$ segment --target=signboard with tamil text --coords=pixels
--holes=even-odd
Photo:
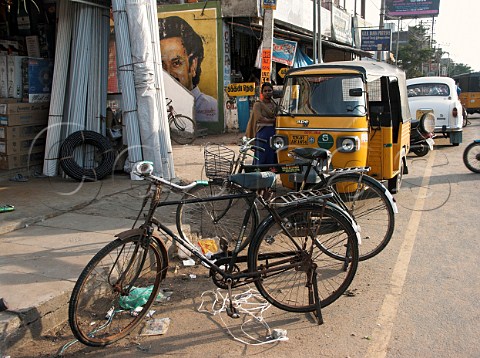
[[[237,96],[251,96],[255,95],[255,82],[249,82],[245,83],[234,83],[230,84],[226,87],[226,91],[228,95],[228,96],[232,97]]]
[[[361,30],[361,49],[365,51],[390,51],[391,45],[391,29],[383,29],[381,30]]]

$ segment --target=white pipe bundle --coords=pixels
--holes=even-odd
[[[60,138],[62,132],[61,127],[62,123],[69,62],[70,49],[70,45],[72,34],[73,4],[69,1],[61,1],[59,4],[59,13],[57,27],[57,35],[52,88],[50,104],[44,163],[43,170],[43,174],[47,176],[56,176],[58,168],[58,158],[61,142]]]
[[[159,175],[163,176],[164,172],[160,152],[160,146],[158,133],[160,125],[155,95],[156,95],[154,76],[154,69],[152,45],[150,30],[148,26],[148,19],[144,0],[126,0],[126,10],[128,21],[128,27],[130,39],[130,46],[132,57],[138,113],[139,127],[144,159],[153,162],[155,170]]]
[[[168,179],[175,178],[175,174],[173,156],[173,150],[171,144],[167,111],[165,103],[165,93],[161,60],[160,44],[158,20],[157,8],[157,4],[156,0],[147,0],[147,11],[148,21],[150,28],[152,43],[154,67],[155,78],[156,98],[157,108],[160,120],[159,135],[162,164],[164,177]]]
[[[126,136],[128,147],[128,160],[132,163],[142,160],[142,153],[140,140],[138,120],[135,93],[133,67],[131,63],[130,38],[129,37],[127,17],[125,10],[125,0],[112,0],[112,6],[114,21],[116,44],[116,58],[119,76],[120,86],[122,89],[122,102],[123,118],[125,125],[123,135]]]
[[[57,175],[59,150],[61,144],[68,135],[78,130],[89,129],[105,135],[101,120],[106,114],[109,20],[109,8],[102,8],[81,3],[68,1],[60,1],[59,10],[54,74],[49,116],[49,122],[44,170],[45,175],[52,176]],[[75,160],[81,165],[88,167],[95,166],[94,147],[86,156],[81,151],[75,151]]]

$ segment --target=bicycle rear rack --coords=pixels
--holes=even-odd
[[[270,204],[271,204],[277,207],[284,207],[289,205],[293,203],[304,203],[313,201],[317,200],[326,200],[333,197],[333,193],[329,193],[325,194],[322,190],[306,190],[308,191],[296,192],[291,192],[284,195],[275,197],[270,200]]]

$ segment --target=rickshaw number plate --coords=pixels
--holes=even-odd
[[[430,109],[426,109],[424,110],[417,110],[416,113],[416,119],[420,120],[423,114],[431,112],[434,112]]]
[[[292,135],[289,140],[290,144],[299,145],[307,145],[308,143],[308,136],[306,135]]]

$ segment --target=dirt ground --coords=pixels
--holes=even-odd
[[[64,357],[74,357],[89,356],[96,357],[123,351],[134,348],[141,347],[144,341],[149,338],[145,336],[140,336],[140,331],[143,326],[141,323],[130,335],[116,343],[108,346],[108,351],[102,352],[102,349],[97,348],[87,347],[78,342],[74,343],[75,339],[67,322],[53,330],[42,336],[38,337],[33,341],[22,342],[7,351],[11,358],[24,358],[37,357],[41,358],[61,356]],[[208,269],[200,265],[196,265],[191,267],[185,267],[180,259],[174,259],[170,261],[170,267],[166,279],[161,286],[161,289],[172,292],[169,301],[161,304],[161,309],[168,312],[171,307],[178,306],[191,305],[192,299],[196,298],[207,289],[215,289],[209,274]],[[155,304],[152,309],[156,308]]]

